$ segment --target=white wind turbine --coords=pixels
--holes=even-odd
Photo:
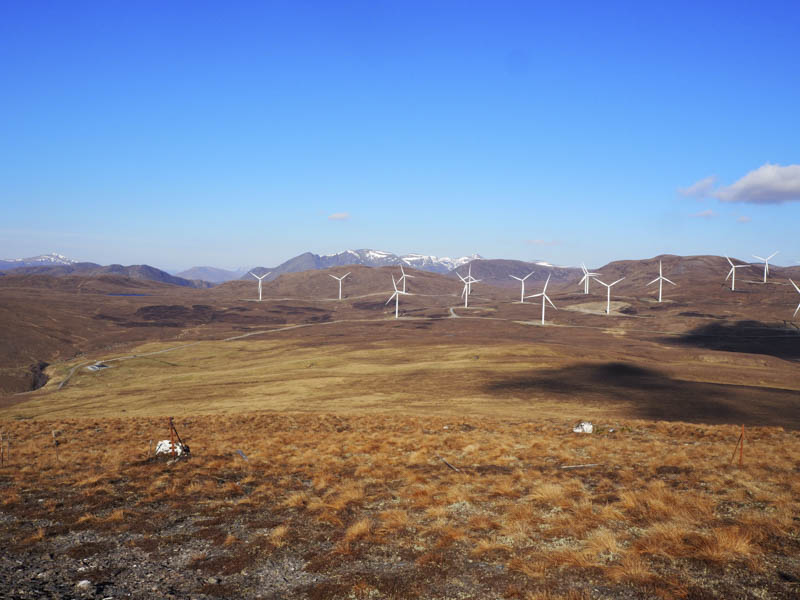
[[[525,280],[533,274],[533,272],[530,273],[522,278],[517,277],[513,275],[509,276],[521,282],[521,296],[520,303],[524,303],[524,298],[525,298],[524,294],[525,288]]]
[[[595,278],[595,279],[600,275],[597,273],[589,272],[584,263],[582,263],[581,267],[584,274],[579,283],[584,283],[584,293],[587,294],[589,293],[589,287],[590,279]]]
[[[755,255],[751,255],[754,257],[764,262],[764,270],[763,283],[767,283],[767,278],[769,271],[769,261],[780,252],[777,251],[765,258]]]
[[[545,314],[546,302],[550,303],[553,308],[557,310],[557,308],[546,294],[546,289],[550,279],[550,275],[549,274],[543,289],[543,292],[529,296],[527,297],[532,298],[542,296],[542,317],[541,322],[543,326],[545,323]]]
[[[397,287],[397,283],[392,274],[392,280],[394,289],[394,293],[390,297],[385,304],[389,304],[393,298],[396,302],[395,313],[395,319],[399,318],[399,295],[412,295],[404,291],[399,290]]]
[[[482,281],[474,278],[470,275],[466,278],[462,277],[460,274],[456,273],[461,280],[464,284],[462,295],[465,301],[464,307],[467,308],[468,306],[468,298],[471,292],[471,284]]]
[[[790,281],[798,293],[800,293],[800,287],[797,286],[794,281],[790,279]],[[793,319],[797,314],[797,313],[800,309],[800,305],[799,303],[793,315]]]
[[[466,283],[467,294],[471,294],[471,284],[480,281],[472,277],[471,272],[471,262],[468,267],[468,274],[466,278],[462,277],[456,270],[456,273],[460,279]]]
[[[607,307],[606,314],[610,314],[610,289],[615,285],[626,278],[624,277],[617,280],[610,284],[607,284],[598,279],[597,278],[597,282],[607,287]]]
[[[343,279],[349,276],[350,272],[348,272],[348,273],[340,277],[336,277],[335,275],[330,274],[328,275],[337,280],[338,280],[339,284],[339,295],[338,299],[341,300],[342,298],[342,283]]]
[[[402,281],[403,285],[403,292],[406,292],[406,279],[408,278],[412,278],[416,277],[411,275],[405,274],[402,264],[401,266],[401,271],[402,275],[401,276],[398,280],[398,282]]]
[[[731,266],[731,268],[727,275],[725,279],[731,278],[731,291],[735,291],[735,269],[750,266],[746,264],[734,265],[729,257],[725,256],[727,260]]]
[[[677,285],[667,278],[663,276],[662,267],[662,263],[663,262],[659,261],[659,276],[655,279],[646,285],[648,286],[656,282],[660,283],[659,284],[659,289],[658,302],[660,303],[662,300],[662,292],[663,282],[665,281],[673,285]]]
[[[258,285],[259,301],[263,300],[262,299],[262,280],[266,277],[272,273],[268,272],[261,276],[255,275],[254,273],[250,272],[250,274],[254,276],[258,281]]]

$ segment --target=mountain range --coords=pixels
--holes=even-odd
[[[58,254],[50,254],[21,259],[0,260],[0,270],[8,274],[21,275],[45,275],[59,277],[70,275],[88,277],[98,277],[108,275],[114,275],[131,279],[153,281],[186,287],[203,288],[210,287],[214,284],[201,280],[191,280],[171,275],[167,272],[148,265],[134,265],[126,266],[115,264],[105,266],[90,262],[79,262]]]
[[[265,280],[270,281],[285,273],[289,273],[323,269],[334,267],[352,265],[358,265],[374,267],[393,266],[403,266],[440,274],[449,273],[460,266],[481,258],[478,254],[458,258],[440,257],[418,254],[397,255],[389,252],[369,249],[347,250],[339,253],[327,255],[319,255],[308,252],[299,255],[273,268],[259,266],[250,270],[258,276],[270,271],[270,274]],[[239,277],[243,279],[251,279],[249,272]]]

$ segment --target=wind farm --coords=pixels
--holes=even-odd
[[[350,556],[338,545],[361,519],[369,519],[374,533],[389,517],[372,488],[359,488],[361,501],[336,506],[352,480],[335,466],[327,445],[373,457],[356,462],[384,482],[383,468],[423,469],[432,495],[447,475],[475,512],[447,523],[474,541],[449,547],[468,557],[487,535],[469,523],[506,513],[496,501],[478,498],[477,478],[491,489],[525,497],[525,478],[513,462],[496,462],[532,432],[565,454],[538,476],[548,485],[564,485],[562,466],[647,459],[657,482],[673,481],[673,471],[661,469],[668,445],[712,438],[721,440],[691,459],[704,485],[728,463],[730,438],[744,422],[750,444],[798,444],[800,393],[796,376],[800,337],[795,270],[774,266],[772,287],[745,280],[733,295],[714,277],[727,258],[661,256],[646,260],[614,262],[593,271],[539,266],[509,278],[505,263],[481,259],[448,275],[392,266],[336,268],[283,274],[263,284],[260,302],[252,302],[252,281],[234,281],[203,289],[117,279],[46,278],[48,303],[42,303],[42,275],[4,275],[0,287],[8,311],[32,318],[55,313],[66,327],[53,342],[41,339],[41,350],[60,346],[63,360],[48,356],[32,392],[0,395],[0,427],[18,446],[15,461],[37,462],[29,442],[58,423],[59,457],[80,464],[78,445],[91,447],[82,419],[125,435],[116,442],[127,487],[159,496],[148,472],[160,464],[145,462],[135,442],[153,434],[171,416],[193,450],[186,477],[205,477],[233,459],[231,481],[249,493],[237,512],[252,521],[266,506],[277,519],[264,527],[271,540],[258,552],[247,526],[229,525],[223,538],[199,538],[196,547],[226,563],[197,558],[180,589],[236,590],[240,597],[256,597],[248,570],[275,556],[294,557],[299,550],[333,561],[317,567],[328,582],[342,576]],[[164,518],[157,506],[129,504],[120,493],[109,509],[82,499],[76,505],[98,517],[82,521],[110,549],[89,559],[94,568],[124,562],[117,524]],[[347,552],[401,552],[428,529],[427,512],[454,504],[452,498],[417,507],[419,482],[395,483],[396,508],[415,533],[384,537],[350,537]],[[273,467],[278,481],[313,454],[315,472],[343,482],[310,485],[256,483]],[[206,517],[188,517],[193,530],[210,532],[206,522],[219,517],[211,487],[191,487],[194,499],[209,503]],[[610,501],[625,525],[615,535],[618,543],[635,543],[636,517],[622,500]],[[654,268],[677,283],[667,302],[654,302],[649,288]],[[622,484],[587,467],[591,479],[620,493],[649,493],[650,488]],[[615,279],[600,294],[575,290],[588,272]],[[533,280],[541,274],[534,303],[522,303],[512,282]],[[54,476],[39,485],[46,502],[63,495],[69,484]],[[689,577],[681,545],[663,581]],[[521,540],[477,569],[508,564],[527,542]],[[0,496],[10,514],[26,510],[27,500],[17,502],[0,480]],[[112,467],[96,462],[72,468],[85,480]],[[570,432],[575,421],[591,420],[600,431],[585,438]],[[137,568],[127,566],[114,585],[135,587]],[[18,340],[31,335],[17,319],[2,324]],[[428,586],[416,562],[403,585]],[[704,518],[684,523],[686,535],[705,535]],[[348,293],[330,294],[330,278],[348,282]],[[49,526],[32,548],[61,539]],[[706,489],[692,484],[693,502],[710,502]],[[453,451],[454,434],[462,447],[487,442],[486,450]],[[10,529],[19,541],[32,535],[21,522]],[[82,517],[56,511],[54,522],[68,524]],[[191,505],[175,498],[172,510],[184,515]],[[7,386],[23,382],[27,369],[4,381]],[[434,537],[430,548],[413,551],[417,562],[438,543]],[[397,279],[414,277],[413,295]],[[146,567],[173,577],[176,572],[160,565]],[[789,464],[758,478],[781,476]],[[726,483],[724,494],[739,494],[741,489]],[[542,459],[516,453],[528,465]],[[175,547],[164,535],[156,534],[162,546]],[[65,342],[83,350],[72,357]],[[758,450],[746,446],[745,461]],[[486,464],[503,466],[482,474]],[[247,458],[230,454],[231,444]],[[226,534],[240,540],[223,545]],[[759,517],[775,524],[771,512]],[[607,454],[593,447],[602,440]],[[53,457],[55,472],[64,464]]]
[[[324,2],[87,2],[5,2],[2,9],[3,86],[0,185],[0,599],[151,600],[797,600],[800,590],[800,240],[800,166],[795,132],[800,131],[799,3],[581,3]]]

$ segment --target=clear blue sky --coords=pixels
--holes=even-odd
[[[353,247],[454,256],[477,252],[488,257],[600,265],[613,259],[649,257],[661,253],[751,255],[780,250],[778,265],[800,261],[800,76],[800,7],[799,3],[597,2],[197,2],[47,2],[5,0],[0,11],[0,259],[54,252],[102,263],[147,263],[164,268],[273,266],[301,252],[329,253]]]

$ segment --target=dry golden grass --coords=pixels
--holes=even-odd
[[[416,570],[407,583],[409,595],[425,595],[425,578],[435,569],[449,570],[471,582],[470,568],[503,582],[493,592],[518,597],[569,597],[564,582],[570,581],[579,597],[598,581],[612,589],[638,589],[644,595],[669,597],[687,586],[712,588],[726,577],[739,577],[743,583],[774,571],[775,560],[786,570],[800,565],[791,552],[800,533],[800,500],[797,479],[800,434],[774,429],[754,429],[749,433],[755,459],[741,468],[728,464],[736,428],[638,422],[614,422],[617,432],[578,436],[569,432],[569,422],[543,419],[533,423],[509,423],[502,420],[288,414],[176,418],[177,427],[192,449],[192,458],[176,462],[142,460],[142,449],[165,428],[163,420],[134,418],[92,421],[66,420],[58,423],[64,441],[59,447],[60,460],[40,450],[54,424],[21,420],[2,424],[19,441],[13,460],[0,471],[0,504],[11,519],[5,529],[9,542],[24,547],[46,548],[58,527],[92,531],[108,540],[119,532],[157,537],[159,546],[174,543],[159,530],[174,515],[181,514],[197,544],[207,544],[206,553],[192,563],[207,571],[241,569],[265,556],[302,557],[318,571],[339,578],[348,560],[402,560]],[[558,468],[566,459],[602,465],[573,471]],[[241,448],[250,459],[246,462],[232,450]],[[456,473],[438,457],[461,467]],[[771,459],[765,448],[780,448]]]

